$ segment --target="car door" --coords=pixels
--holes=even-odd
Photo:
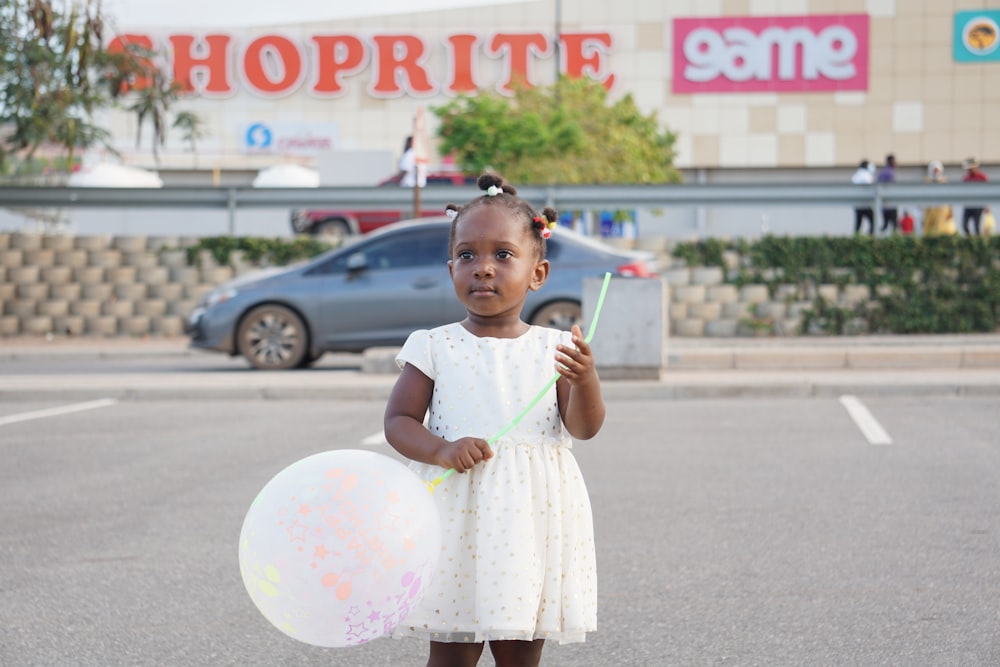
[[[315,337],[324,349],[362,349],[373,346],[401,344],[413,330],[437,326],[444,323],[444,303],[455,298],[447,266],[448,252],[448,225],[401,230],[359,244],[354,252],[340,255],[325,268],[321,289],[317,297],[319,307]]]

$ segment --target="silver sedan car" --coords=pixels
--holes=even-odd
[[[355,242],[294,266],[260,270],[221,285],[206,295],[188,317],[187,330],[193,347],[244,356],[254,368],[279,370],[308,366],[327,351],[360,351],[373,346],[400,346],[412,331],[462,320],[466,313],[455,295],[447,266],[450,222],[442,218],[396,223],[359,238]],[[559,227],[547,241],[547,256],[552,265],[548,280],[540,290],[530,293],[523,313],[527,322],[566,330],[580,320],[584,277],[601,277],[607,272],[622,276],[647,277],[653,275],[653,254],[618,249]]]

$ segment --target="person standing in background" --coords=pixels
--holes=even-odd
[[[945,235],[954,234],[955,232],[951,206],[946,204],[929,206],[925,208],[923,218],[923,236]],[[938,160],[933,160],[928,164],[926,183],[943,183],[947,182],[943,172],[943,164]]]
[[[966,206],[963,210],[962,226],[964,233],[968,236],[981,234],[981,223],[985,207],[981,206]],[[963,182],[987,182],[987,177],[979,168],[979,164],[975,158],[969,158],[963,162],[963,168],[965,171],[963,178]],[[970,230],[970,221],[972,225]]]
[[[873,208],[869,206],[855,208],[855,234],[860,233],[863,222],[867,218],[869,227],[869,233],[874,236],[875,230]],[[867,159],[860,161],[858,168],[852,176],[851,181],[854,184],[870,185],[874,182],[872,166]]]
[[[400,186],[413,188],[418,186],[422,188],[426,186],[426,175],[416,159],[416,152],[414,148],[412,136],[407,136],[404,142],[404,149],[399,164]]]
[[[888,154],[885,159],[885,164],[879,171],[877,175],[877,183],[891,183],[895,182],[895,159],[893,154]],[[882,220],[881,231],[886,232],[890,225],[893,232],[897,231],[897,218],[898,212],[896,208],[882,208]]]

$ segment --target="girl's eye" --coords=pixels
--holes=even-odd
[[[500,259],[507,259],[513,256],[511,252],[506,250],[502,250],[497,252],[497,257]]]
[[[468,251],[462,251],[457,254],[458,258],[464,260],[468,260],[472,258],[472,253]]]

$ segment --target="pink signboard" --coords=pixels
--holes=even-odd
[[[674,93],[857,91],[867,90],[869,63],[869,18],[867,14],[839,15],[675,19],[673,23],[673,78],[672,89]]]

